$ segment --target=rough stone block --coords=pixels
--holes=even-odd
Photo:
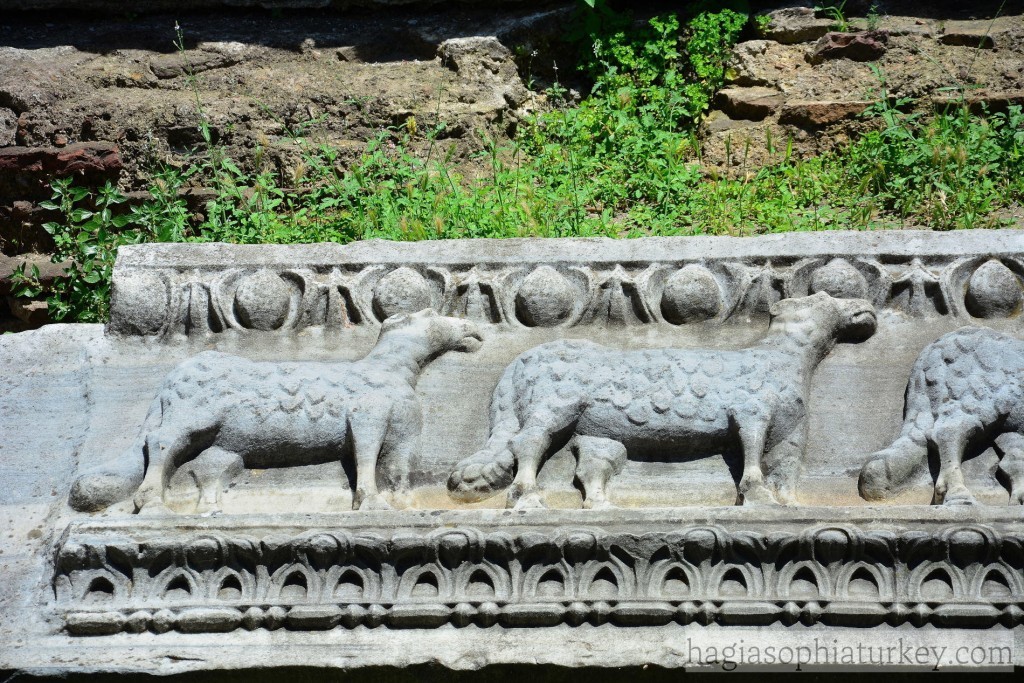
[[[781,124],[792,125],[806,129],[818,129],[827,127],[856,117],[863,113],[873,103],[868,101],[819,101],[815,102],[801,101],[788,101],[781,108],[779,120]]]
[[[733,119],[742,119],[760,121],[775,113],[785,99],[780,92],[769,88],[757,87],[748,88],[728,88],[720,90],[716,95],[715,106]]]
[[[889,36],[887,31],[865,31],[867,32],[848,33],[829,32],[819,40],[808,60],[813,64],[819,64],[825,61],[839,59],[848,59],[853,61],[862,62],[876,61],[886,54]]]
[[[831,30],[833,23],[831,19],[817,17],[814,9],[809,7],[788,7],[771,11],[767,15],[770,20],[764,34],[765,38],[781,43],[788,44],[811,42],[819,39]]]

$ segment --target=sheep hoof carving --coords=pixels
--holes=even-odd
[[[585,341],[554,341],[526,351],[508,366],[492,397],[490,438],[484,449],[458,463],[447,484],[454,498],[475,501],[508,489],[507,505],[521,507],[541,505],[535,477],[544,458],[568,444],[576,457],[576,476],[584,492],[584,508],[607,507],[606,484],[623,466],[629,452],[652,452],[663,459],[676,453],[685,458],[717,452],[724,446],[739,445],[744,459],[737,497],[746,505],[795,503],[794,487],[803,455],[807,428],[806,404],[813,371],[839,341],[861,341],[875,333],[876,319],[872,304],[860,299],[836,299],[825,293],[783,300],[772,306],[768,335],[759,343],[747,349],[728,351],[668,349],[620,351]]]
[[[976,500],[965,484],[961,466],[965,450],[972,446],[994,445],[1000,460],[999,471],[1009,483],[1011,504],[1024,504],[1024,385],[1024,342],[986,328],[967,327],[944,335],[924,348],[914,364],[906,391],[904,422],[900,436],[887,448],[872,455],[861,471],[859,485],[861,495],[867,500],[880,500],[898,493],[916,480],[927,469],[929,448],[938,453],[939,467],[934,487],[933,503],[949,505],[975,504]]]
[[[365,358],[352,362],[257,362],[218,352],[204,352],[182,363],[168,374],[151,406],[139,435],[125,454],[77,477],[71,492],[70,504],[78,510],[99,510],[135,494],[135,508],[161,508],[165,490],[174,472],[188,462],[200,489],[198,513],[218,510],[222,492],[231,477],[245,467],[260,468],[320,464],[354,454],[356,478],[353,509],[377,509],[389,506],[378,486],[378,462],[388,489],[393,492],[407,486],[409,459],[418,451],[422,419],[415,391],[416,379],[427,364],[447,351],[475,351],[482,341],[478,328],[466,320],[442,317],[426,309],[418,313],[391,317],[383,323],[377,343]]]

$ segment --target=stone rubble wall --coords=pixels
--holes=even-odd
[[[884,95],[890,99],[913,98],[915,107],[940,111],[963,96],[972,108],[999,111],[1012,104],[1024,104],[1024,18],[1017,13],[984,16],[978,6],[958,11],[940,7],[928,8],[907,3],[890,3],[872,23],[861,13],[852,13],[850,32],[836,33],[834,21],[807,7],[789,6],[767,12],[769,21],[764,35],[737,44],[726,87],[720,90],[704,125],[704,163],[713,169],[746,172],[779,160],[789,144],[796,155],[821,154],[849,142],[872,125],[861,117],[865,110]]]

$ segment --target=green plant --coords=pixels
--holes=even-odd
[[[27,263],[23,262],[10,274],[11,286],[11,295],[15,297],[34,299],[43,294],[45,290],[40,280],[40,271],[37,264],[33,264],[26,270]]]
[[[851,26],[844,13],[844,9],[846,4],[846,0],[840,0],[837,2],[831,1],[819,6],[814,7],[815,12],[820,13],[833,21],[833,30],[844,33],[849,31]]]
[[[868,31],[877,31],[879,27],[881,18],[879,12],[877,3],[872,3],[866,15],[866,27]]]
[[[68,318],[80,322],[103,322],[106,318],[109,305],[110,279],[117,249],[121,245],[142,241],[142,235],[136,232],[122,230],[131,220],[130,214],[119,212],[119,207],[127,200],[109,181],[95,193],[72,185],[72,178],[52,182],[53,195],[50,201],[41,203],[41,207],[60,212],[64,220],[46,223],[43,227],[53,238],[55,247],[52,257],[54,263],[70,261],[62,277],[57,278],[47,299],[49,316],[58,321]]]

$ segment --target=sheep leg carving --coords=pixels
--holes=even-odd
[[[222,505],[222,493],[227,487],[232,479],[244,470],[243,459],[237,454],[214,445],[202,452],[191,464],[190,473],[198,489],[199,495],[195,512],[201,514],[220,512]]]
[[[1024,435],[1016,432],[1008,432],[999,436],[996,440],[996,446],[1001,455],[999,469],[1008,481],[1010,490],[1009,504],[1014,505],[1024,505]]]
[[[546,427],[537,425],[524,429],[511,440],[510,448],[516,460],[517,466],[516,476],[508,492],[507,505],[518,509],[544,507],[537,490],[536,478],[543,457],[551,445],[551,434]]]
[[[355,455],[356,475],[356,487],[353,498],[353,510],[391,509],[391,506],[379,492],[377,484],[377,463],[389,425],[388,415],[375,414],[354,410],[350,418],[349,428],[352,439],[352,449]]]
[[[959,421],[937,425],[934,435],[939,455],[940,469],[934,490],[935,502],[947,505],[968,505],[978,503],[966,486],[961,468],[962,456],[969,434],[970,426]]]
[[[607,483],[612,476],[621,472],[627,459],[627,449],[621,442],[601,437],[577,436],[573,439],[572,447],[577,459],[576,476],[584,492],[583,508],[588,509],[598,509],[615,507],[607,500],[606,493]]]
[[[800,464],[804,453],[808,430],[808,421],[805,416],[786,438],[765,454],[762,462],[765,473],[766,482],[770,489],[774,491],[780,503],[788,505],[797,504],[796,483],[800,470]]]
[[[767,436],[768,420],[757,416],[761,419],[752,419],[748,416],[746,420],[738,420],[737,425],[743,453],[743,469],[741,479],[739,483],[739,490],[744,505],[768,505],[779,503],[764,482],[764,475],[761,463]]]
[[[545,412],[532,414],[525,420],[523,429],[510,440],[509,447],[515,459],[517,467],[515,478],[508,492],[507,507],[514,507],[518,509],[544,507],[537,485],[536,478],[544,458],[549,453],[554,435],[572,426],[579,417],[580,409],[575,401],[546,406]]]
[[[146,451],[148,459],[145,477],[134,499],[136,510],[150,514],[167,511],[163,499],[163,494],[172,474],[176,461],[192,446],[193,435],[189,430],[179,429],[172,424],[164,426],[146,438]]]

